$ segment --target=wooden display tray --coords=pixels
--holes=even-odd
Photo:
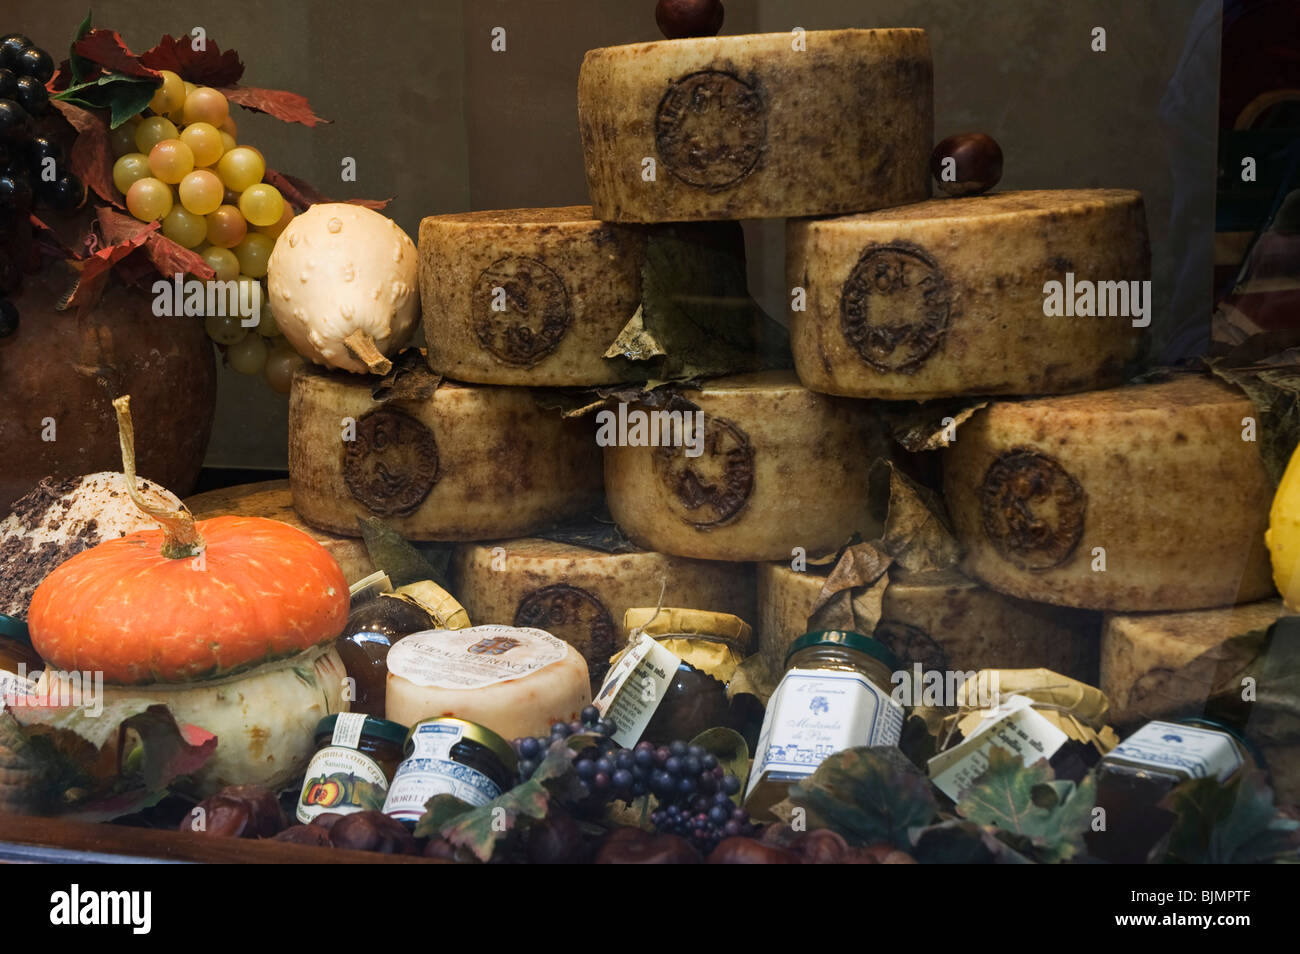
[[[450,863],[444,860],[298,845],[268,840],[239,839],[107,824],[96,824],[0,813],[0,863],[150,864],[165,863],[290,864],[363,864]]]
[[[223,515],[256,516],[279,520],[307,533],[324,546],[339,563],[349,584],[372,573],[374,568],[363,542],[359,537],[345,537],[317,529],[305,523],[293,509],[288,479],[282,479],[242,484],[193,495],[184,501],[198,520]]]

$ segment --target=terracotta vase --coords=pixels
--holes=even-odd
[[[70,273],[58,266],[24,278],[22,293],[13,299],[21,314],[17,333],[0,340],[0,517],[45,475],[71,476],[122,468],[113,397],[131,394],[140,475],[157,481],[182,497],[194,488],[211,432],[216,400],[215,353],[199,318],[156,317],[152,311],[153,297],[150,291],[122,286],[112,279],[100,302],[80,318],[74,310],[56,311],[55,304],[71,285]]]

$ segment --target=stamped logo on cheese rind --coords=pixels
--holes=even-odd
[[[598,683],[609,667],[609,660],[614,653],[617,633],[611,614],[601,601],[589,591],[567,583],[557,583],[533,590],[521,599],[516,610],[514,625],[535,628],[549,632],[580,649],[588,662],[589,674]]]
[[[669,507],[684,522],[704,531],[730,522],[744,510],[753,491],[755,475],[755,450],[746,432],[730,420],[706,416],[702,453],[697,456],[689,456],[685,447],[660,446],[654,450],[654,464],[657,476],[665,488]]]
[[[760,159],[767,140],[767,107],[759,91],[732,73],[718,70],[702,70],[683,77],[669,85],[658,106],[655,122],[655,142],[661,161],[671,174],[687,184],[711,191],[720,191],[738,183],[752,172]]]
[[[1072,556],[1083,534],[1086,505],[1086,495],[1077,480],[1054,458],[1031,449],[1012,449],[1001,454],[989,467],[980,490],[981,515],[986,535],[1003,557],[1025,570],[1044,570],[1061,565]]]
[[[919,368],[937,349],[947,330],[951,306],[951,295],[949,285],[936,261],[922,249],[906,242],[870,246],[864,251],[843,285],[840,302],[841,331],[846,341],[867,364],[881,372],[911,373]]]
[[[906,669],[918,664],[924,671],[944,671],[948,669],[948,661],[945,650],[929,633],[915,625],[897,620],[882,620],[877,625],[871,636],[886,645]]]
[[[496,261],[481,273],[471,291],[471,316],[474,332],[481,346],[501,362],[516,367],[531,367],[553,352],[566,334],[572,322],[572,312],[568,292],[561,277],[543,262],[525,256],[507,256]]]
[[[355,439],[344,443],[342,475],[350,494],[371,512],[381,517],[408,514],[421,504],[439,479],[439,458],[436,441],[430,429],[414,417],[394,408],[381,406],[356,420]]]

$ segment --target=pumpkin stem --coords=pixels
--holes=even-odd
[[[385,376],[392,368],[392,362],[379,351],[372,336],[368,332],[357,330],[347,336],[343,342],[350,354],[367,365],[368,369],[373,373]]]
[[[178,510],[171,510],[149,504],[138,489],[136,478],[136,459],[129,394],[114,399],[113,404],[117,415],[123,466],[128,493],[136,506],[161,525],[165,535],[161,552],[164,557],[171,559],[182,559],[194,557],[202,552],[205,545],[192,514],[183,504]]]

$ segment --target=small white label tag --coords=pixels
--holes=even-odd
[[[1050,759],[1069,739],[1065,733],[1032,708],[1032,699],[1013,694],[999,706],[992,709],[970,736],[957,745],[929,760],[928,769],[933,784],[954,801],[959,800],[964,792],[988,768],[990,747],[996,746],[1020,758],[1024,764],[1030,765],[1041,759]]]
[[[680,659],[656,640],[643,632],[610,670],[593,703],[603,718],[614,723],[616,730],[611,738],[626,749],[635,746],[668,690],[681,663]]]
[[[366,717],[365,713],[355,713],[347,712],[337,714],[334,727],[331,744],[335,746],[340,746],[355,749],[359,748],[360,739]]]

